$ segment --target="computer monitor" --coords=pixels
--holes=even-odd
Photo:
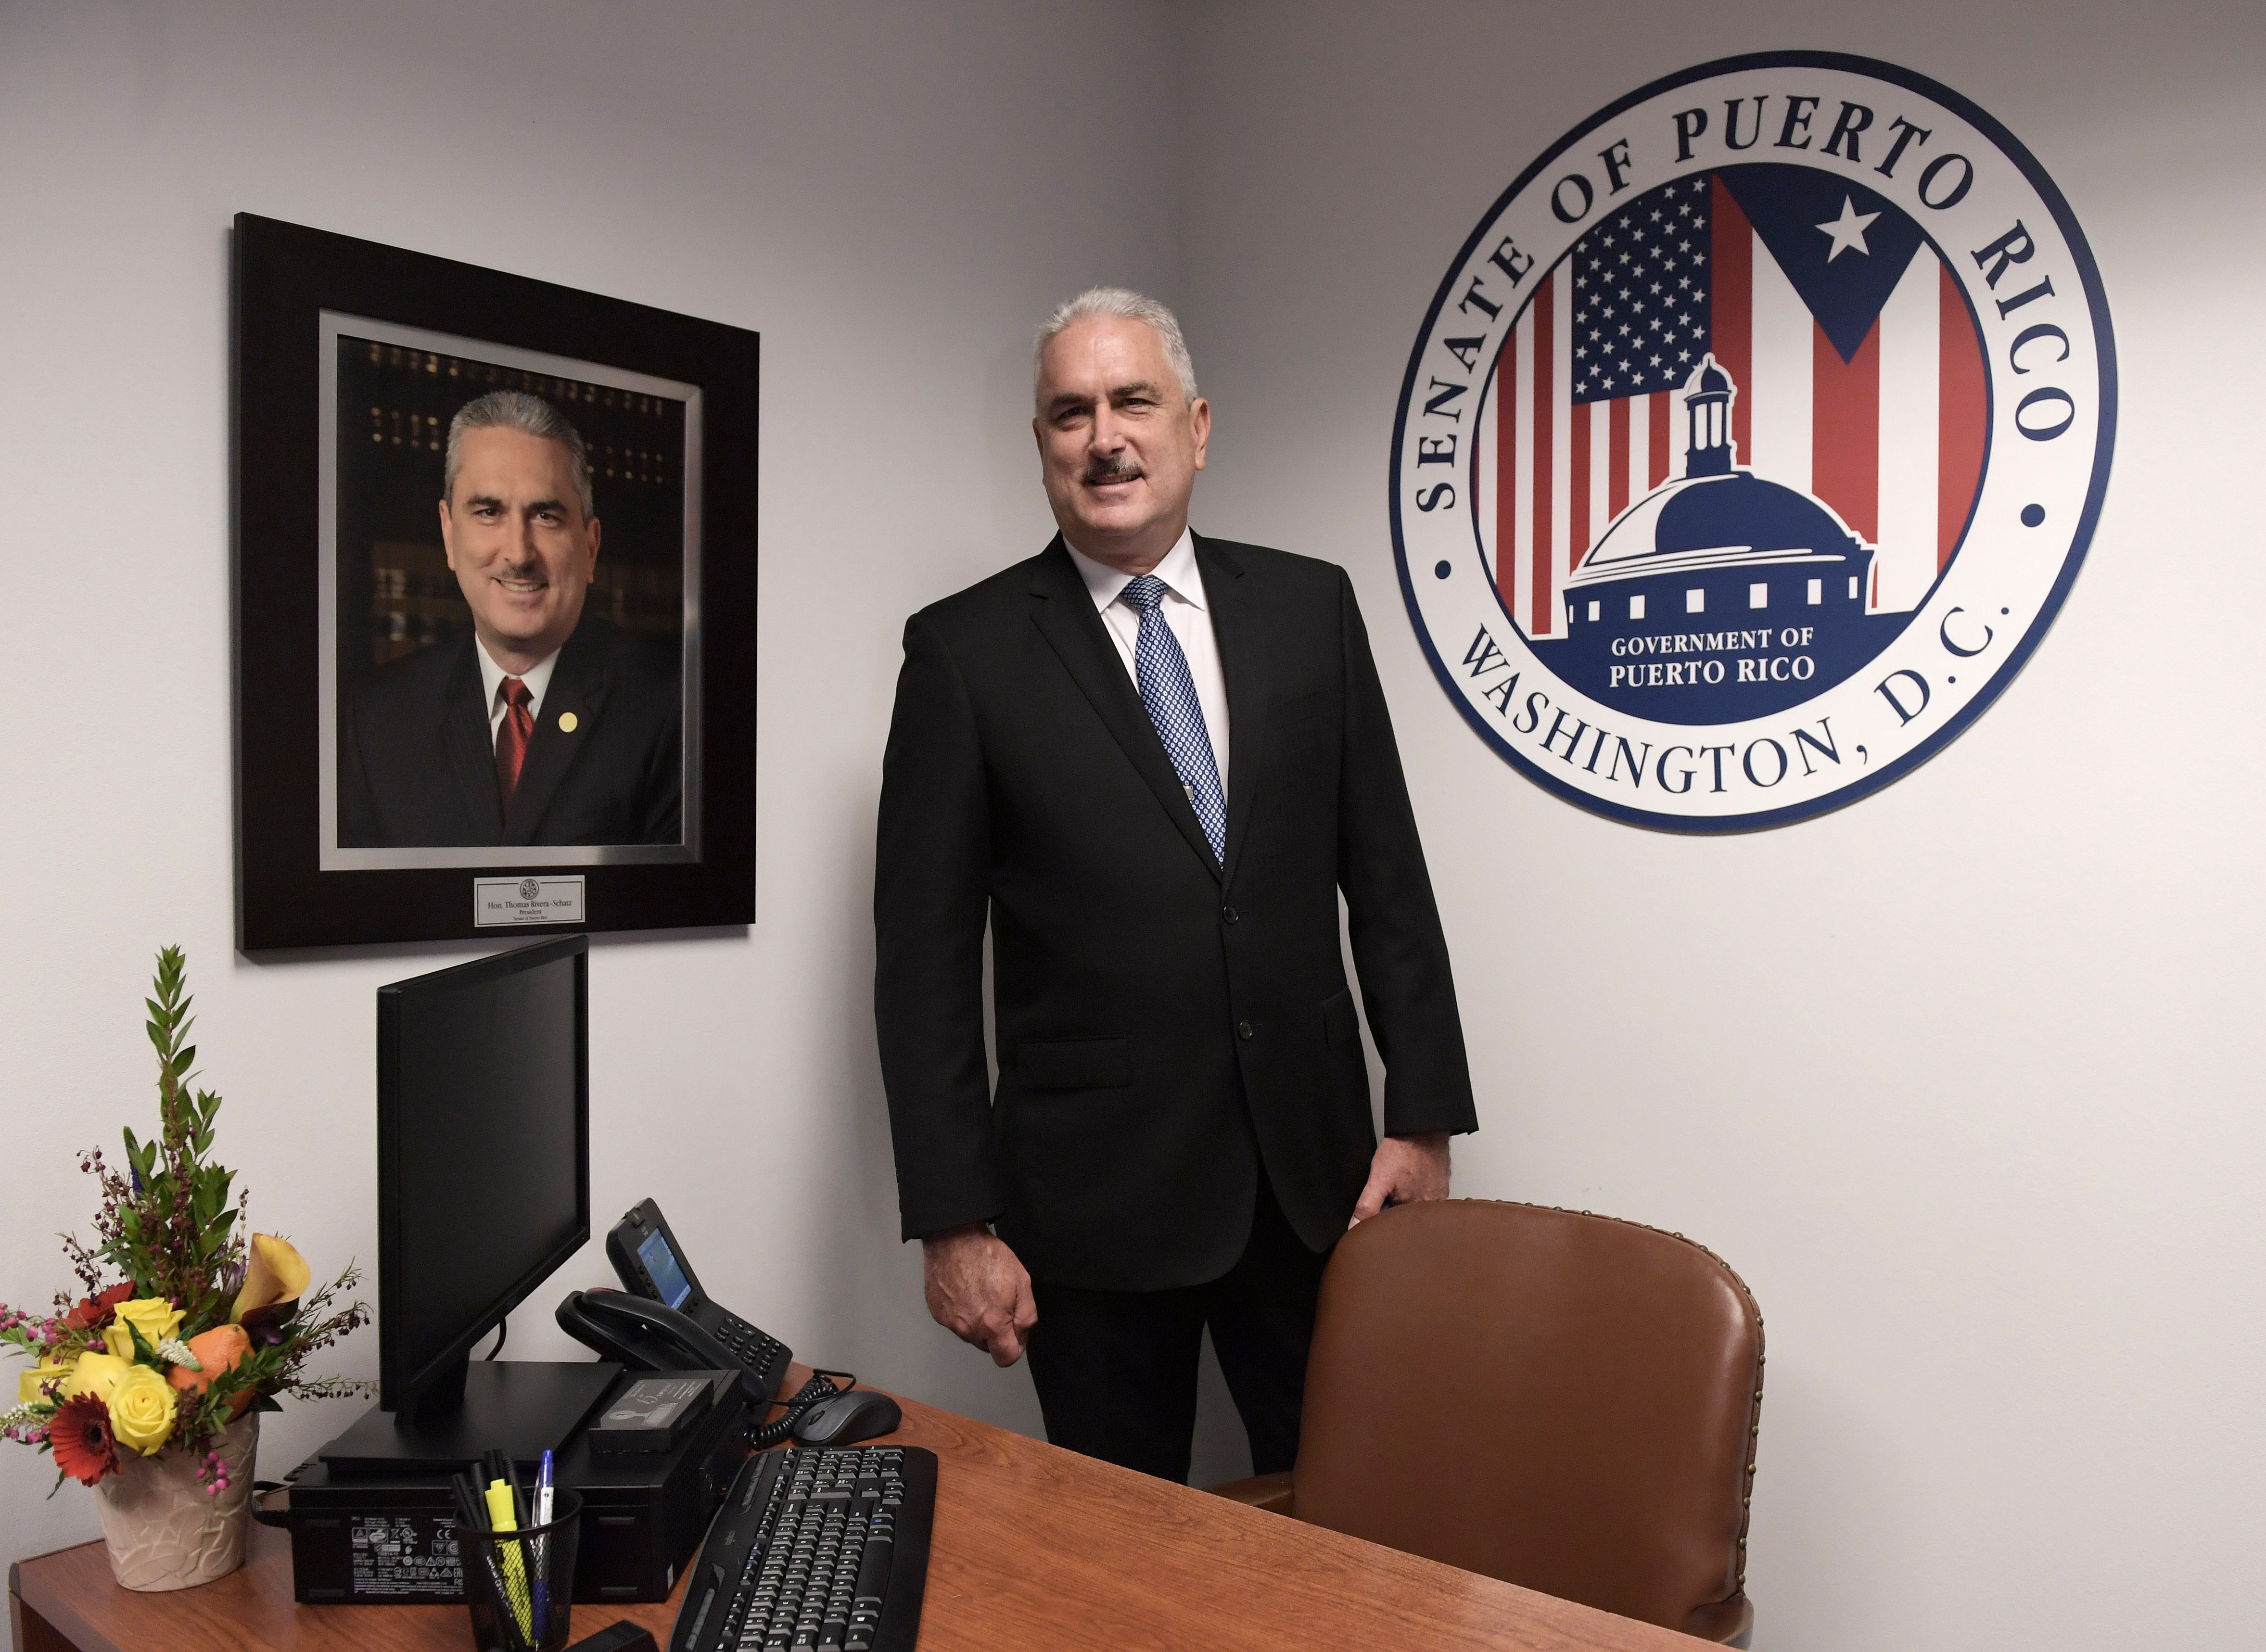
[[[577,937],[551,940],[384,986],[378,990],[378,1264],[379,1412],[393,1414],[385,1445],[347,1455],[457,1462],[468,1438],[498,1445],[501,1428],[539,1453],[539,1441],[573,1429],[615,1368],[484,1363],[468,1399],[469,1356],[473,1348],[589,1239],[587,940]]]

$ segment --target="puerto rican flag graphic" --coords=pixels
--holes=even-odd
[[[1978,334],[1959,288],[1909,216],[1869,191],[1821,169],[1759,164],[1678,179],[1606,211],[1539,285],[1497,357],[1480,418],[1471,478],[1478,530],[1505,608],[1531,640],[1566,636],[1565,581],[1630,504],[1684,471],[1685,388],[1709,354],[1732,381],[1736,463],[1825,503],[1859,538],[1877,548],[1868,611],[1902,612],[1918,606],[1956,551],[1981,481],[1988,394]]]

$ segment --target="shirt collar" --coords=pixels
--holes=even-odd
[[[490,656],[484,644],[475,636],[475,652],[481,673],[485,695],[484,705],[492,714],[495,709],[500,686],[510,674],[503,670]],[[555,650],[525,672],[518,675],[530,691],[530,707],[540,705],[561,650]]]
[[[1187,528],[1166,555],[1151,572],[1174,594],[1201,610],[1207,609],[1205,596],[1194,551],[1192,530]],[[1065,538],[1064,544],[1099,611],[1105,610],[1115,602],[1134,576],[1095,560],[1077,551]]]

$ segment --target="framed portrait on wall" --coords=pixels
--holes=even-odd
[[[739,328],[243,214],[235,222],[236,658],[239,945],[248,951],[488,935],[742,925],[753,920],[757,335]]]

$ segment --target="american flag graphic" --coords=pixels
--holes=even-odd
[[[1982,477],[1988,394],[1978,334],[1960,289],[1911,219],[1892,204],[1829,172],[1787,164],[1756,164],[1675,180],[1604,214],[1539,284],[1497,356],[1473,454],[1477,528],[1504,606],[1531,639],[1563,638],[1568,627],[1561,597],[1568,579],[1628,506],[1684,471],[1684,389],[1709,354],[1736,386],[1731,427],[1737,464],[1826,503],[1860,539],[1876,548],[1869,611],[1905,611],[1918,605],[1955,552]]]

